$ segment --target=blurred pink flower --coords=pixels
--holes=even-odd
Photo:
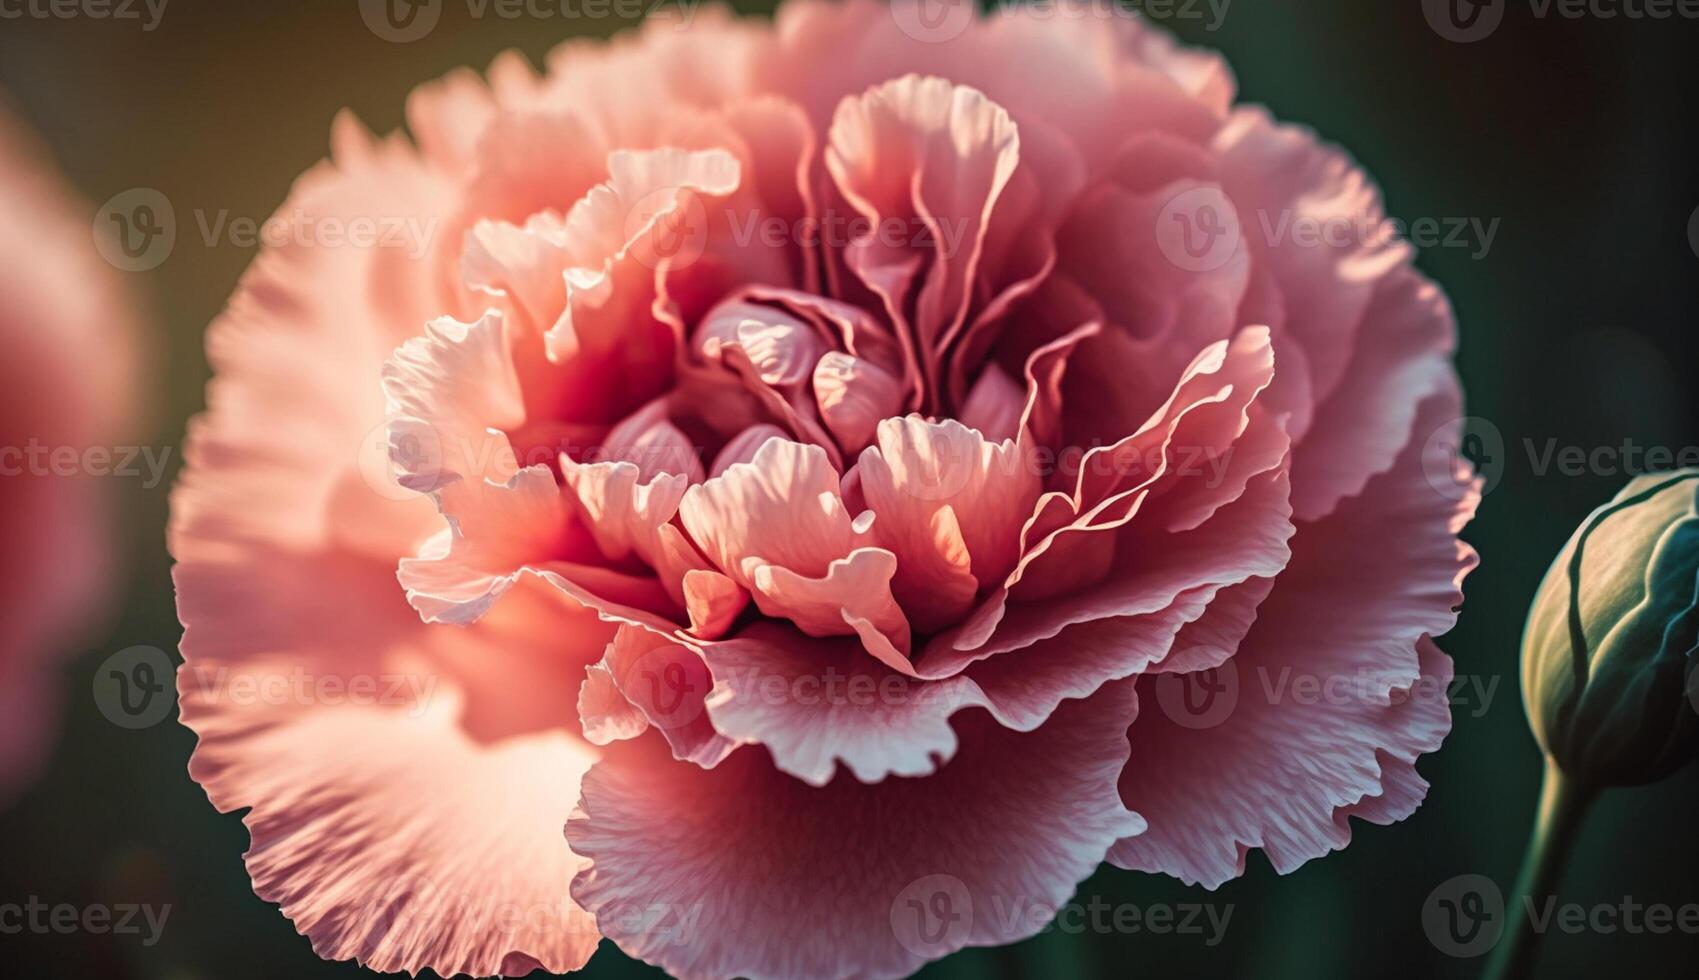
[[[1023,939],[1103,861],[1218,886],[1259,846],[1281,872],[1346,844],[1352,815],[1384,824],[1412,813],[1426,789],[1413,764],[1447,733],[1449,663],[1429,639],[1451,627],[1473,553],[1457,540],[1477,495],[1452,446],[1460,406],[1449,305],[1382,227],[1377,193],[1342,154],[1233,100],[1227,67],[1132,20],[1016,10],[939,35],[912,6],[788,3],[772,25],[703,13],[688,31],[659,20],[634,37],[563,45],[538,78],[517,56],[419,88],[406,106],[412,141],[337,120],[331,160],[303,176],[282,214],[301,233],[261,254],[208,341],[216,374],[172,508],[183,643],[182,718],[201,736],[190,770],[221,810],[248,807],[253,881],[328,957],[445,974],[572,970],[603,936],[680,976],[892,976],[961,947]],[[388,243],[315,242],[310,228],[332,220],[391,228]],[[1193,686],[1237,693],[1197,716]]]
[[[97,253],[87,210],[78,203],[33,138],[5,112],[0,112],[0,313],[0,489],[0,595],[0,807],[11,801],[46,762],[55,728],[64,659],[74,653],[104,609],[113,563],[106,490],[92,474],[78,471],[87,449],[108,450],[136,430],[134,378],[136,318],[118,273]]]

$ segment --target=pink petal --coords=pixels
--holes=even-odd
[[[1019,137],[1005,110],[974,89],[910,74],[843,101],[835,114],[824,159],[837,187],[876,229],[849,246],[849,262],[875,290],[894,280],[880,269],[905,269],[917,247],[930,248],[932,261],[916,298],[912,342],[919,355],[927,388],[938,390],[940,375],[935,356],[963,326],[987,222],[1019,158]],[[881,221],[909,221],[909,231],[899,242],[878,231]]]
[[[1008,915],[1011,895],[1045,908],[1057,908],[1099,861],[1114,836],[1137,832],[1142,822],[1122,807],[1112,785],[1128,750],[1121,732],[1132,707],[1126,685],[1117,685],[1084,702],[1070,703],[1036,733],[1015,734],[971,712],[956,725],[962,748],[951,762],[926,779],[889,778],[872,786],[842,777],[816,789],[775,769],[763,752],[741,749],[712,771],[674,762],[650,740],[623,743],[587,777],[583,807],[568,824],[567,837],[593,864],[575,878],[572,891],[623,950],[681,977],[898,977],[965,945],[998,945],[1034,934],[1045,924],[1029,915]],[[961,916],[938,934],[916,931],[912,898],[925,910],[937,887],[952,895]],[[752,877],[726,855],[773,855],[768,874]],[[882,815],[876,854],[859,845],[866,814]]]
[[[881,635],[889,647],[905,655],[910,647],[909,622],[892,594],[891,581],[897,569],[897,556],[881,548],[861,547],[838,559],[833,559],[822,576],[803,576],[784,566],[746,561],[744,566],[752,578],[751,593],[757,606],[766,614],[786,618],[809,636],[830,636],[861,632],[867,627]]]
[[[768,440],[776,438],[782,441],[788,441],[787,434],[776,426],[766,423],[762,423],[744,429],[726,443],[714,460],[709,477],[719,477],[735,464],[753,462],[757,453]]]
[[[996,365],[992,364],[985,368],[970,390],[960,412],[961,423],[978,430],[985,439],[992,441],[1012,440],[1017,436],[1025,404],[1024,393],[1010,376]]]
[[[569,514],[550,470],[541,466],[522,469],[505,485],[476,480],[457,479],[435,494],[449,527],[425,547],[419,557],[401,559],[397,576],[410,602],[427,623],[442,622],[464,624],[478,619],[517,581],[525,565],[556,559]]]
[[[564,230],[557,215],[547,212],[529,218],[523,226],[486,220],[479,220],[469,232],[461,259],[461,275],[468,288],[510,301],[518,322],[525,324],[529,333],[540,333],[556,323],[566,304],[566,285],[562,273],[572,259],[564,244]]]
[[[658,565],[661,547],[657,537],[660,527],[672,520],[689,485],[687,476],[660,473],[644,482],[642,471],[636,464],[625,462],[576,463],[563,456],[561,463],[562,477],[603,557],[613,562],[621,562],[634,554],[653,567]]]
[[[717,731],[740,743],[760,743],[770,748],[776,767],[817,787],[829,783],[840,759],[858,781],[875,784],[889,776],[928,776],[955,755],[958,743],[948,718],[963,707],[986,704],[973,682],[961,677],[930,683],[898,673],[869,657],[854,640],[812,638],[768,622],[706,648],[703,657],[716,682],[706,707]]]
[[[1289,561],[1288,540],[1293,534],[1288,501],[1289,485],[1285,472],[1277,470],[1252,479],[1243,495],[1196,529],[1182,532],[1146,531],[1132,522],[1117,550],[1126,555],[1098,586],[1036,602],[1009,602],[996,616],[983,609],[959,629],[941,634],[928,647],[921,661],[926,676],[959,670],[965,664],[1057,636],[1069,625],[1114,617],[1149,615],[1171,606],[1182,593],[1199,588],[1223,588],[1256,577],[1278,576]]]
[[[440,974],[521,975],[539,963],[556,972],[586,963],[598,940],[594,919],[562,894],[559,884],[583,864],[559,838],[558,817],[575,806],[579,779],[597,755],[569,729],[576,681],[592,653],[576,640],[605,634],[592,616],[529,594],[506,602],[478,625],[464,630],[430,629],[397,598],[390,567],[326,553],[306,558],[264,548],[231,558],[192,558],[175,567],[181,614],[185,627],[178,684],[182,719],[200,738],[189,771],[220,811],[251,808],[244,820],[254,840],[246,862],[259,898],[276,903],[324,958],[357,960],[378,971],[434,969]],[[548,660],[514,647],[511,637],[541,630],[565,640]],[[491,821],[490,799],[506,800],[501,820]],[[529,910],[525,916],[503,916],[510,907]]]
[[[858,463],[864,497],[877,516],[873,533],[904,560],[912,553],[918,566],[932,568],[938,565],[941,547],[948,550],[955,540],[965,545],[971,576],[979,582],[997,582],[1013,568],[1019,555],[1021,525],[1030,517],[1040,489],[1040,478],[1029,448],[1023,442],[990,443],[977,431],[953,420],[930,422],[912,415],[880,422],[876,446],[864,451]],[[932,575],[925,581],[899,581],[899,596],[919,602],[924,601]],[[947,507],[954,513],[948,521],[955,529],[941,535],[934,516]]]
[[[1410,260],[1410,246],[1393,236],[1375,233],[1385,216],[1376,189],[1342,152],[1318,142],[1307,130],[1273,123],[1264,111],[1240,108],[1213,141],[1227,191],[1242,212],[1265,215],[1270,228],[1245,237],[1259,261],[1270,269],[1283,299],[1288,329],[1301,341],[1308,357],[1317,400],[1325,399],[1344,379],[1346,366],[1357,344],[1377,342],[1364,334],[1364,317],[1373,299],[1378,279]],[[1314,222],[1318,227],[1354,229],[1343,244],[1316,243],[1280,233],[1279,223]]]
[[[778,223],[786,232],[784,247],[789,253],[791,280],[812,293],[819,288],[816,253],[791,232],[816,216],[811,174],[818,137],[804,112],[794,102],[775,96],[766,96],[732,104],[725,112],[726,121],[750,147],[751,154],[748,181],[762,204],[757,217]]]
[[[608,645],[600,665],[626,702],[668,741],[674,758],[709,768],[716,766],[737,746],[735,742],[717,731],[706,711],[705,702],[714,682],[700,654],[648,629],[623,624]]]
[[[1413,438],[1390,471],[1374,478],[1363,495],[1347,501],[1321,522],[1303,524],[1294,539],[1291,565],[1279,578],[1236,655],[1222,668],[1237,679],[1237,695],[1224,717],[1200,728],[1198,719],[1146,709],[1132,728],[1133,758],[1122,778],[1123,796],[1151,820],[1148,833],[1119,844],[1110,857],[1119,866],[1165,872],[1213,887],[1242,872],[1245,849],[1258,845],[1282,873],[1347,843],[1347,815],[1355,806],[1374,819],[1393,819],[1410,809],[1408,763],[1437,748],[1450,724],[1445,690],[1451,663],[1426,640],[1451,628],[1462,596],[1460,583],[1477,559],[1454,535],[1473,512],[1478,494],[1456,501],[1429,488],[1423,470],[1453,450]],[[1458,413],[1456,389],[1425,402],[1418,417],[1437,425]],[[1302,696],[1293,684],[1339,684],[1340,696]],[[1386,777],[1387,758],[1400,764]]]
[[[426,493],[455,478],[505,480],[516,467],[511,447],[501,430],[515,428],[524,421],[524,410],[501,316],[492,312],[470,324],[443,318],[426,325],[426,334],[403,344],[383,367],[383,389],[388,398],[390,459],[401,485]]]
[[[1112,616],[1152,613],[1186,590],[1203,586],[1224,587],[1254,576],[1272,576],[1285,566],[1290,529],[1287,478],[1269,479],[1286,455],[1280,428],[1262,415],[1253,427],[1247,411],[1274,371],[1266,331],[1247,330],[1232,344],[1219,344],[1199,355],[1170,398],[1143,429],[1117,444],[1086,453],[1073,499],[1059,493],[1046,494],[1023,532],[1027,550],[1001,590],[995,592],[958,627],[929,644],[923,670],[930,675],[1055,635],[1066,625]],[[1191,472],[1175,447],[1208,448],[1229,464],[1223,471]],[[1164,480],[1170,494],[1140,520],[1142,506]],[[1234,443],[1251,432],[1256,435],[1239,448]],[[1216,529],[1209,518],[1229,514]]]
[[[616,425],[603,440],[598,456],[603,460],[629,462],[637,466],[640,480],[647,483],[663,473],[683,476],[691,483],[701,482],[705,478],[699,453],[686,435],[666,417],[666,401],[658,400]]]
[[[898,413],[901,407],[903,392],[899,381],[874,363],[834,350],[820,358],[814,368],[812,380],[813,393],[822,420],[846,454],[858,453],[871,442],[879,422]]]
[[[847,556],[865,537],[855,530],[838,494],[838,477],[821,448],[778,439],[763,441],[751,462],[731,465],[722,474],[687,490],[678,510],[683,524],[710,560],[730,578],[747,588],[753,587],[753,565],[778,565],[804,576],[823,576],[832,561]]]
[[[1294,509],[1300,518],[1315,519],[1328,513],[1341,499],[1360,493],[1371,477],[1391,467],[1414,422],[1418,406],[1429,396],[1446,390],[1455,383],[1450,362],[1455,327],[1451,307],[1441,290],[1408,265],[1379,280],[1364,325],[1373,331],[1373,340],[1356,346],[1347,375],[1317,414],[1315,424],[1294,450]]]
[[[625,698],[611,672],[604,664],[598,663],[587,666],[585,680],[580,688],[577,707],[585,738],[594,745],[603,746],[619,741],[637,737],[649,728],[648,720],[638,708]]]
[[[1004,724],[1019,730],[1030,730],[1044,723],[1064,700],[1088,697],[1105,684],[1151,670],[1174,650],[1177,636],[1186,625],[1202,614],[1213,588],[1203,587],[1179,594],[1167,607],[1145,615],[1104,618],[1067,627],[1056,636],[1009,653],[975,662],[958,677],[975,683],[996,717]]]

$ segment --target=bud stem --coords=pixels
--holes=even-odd
[[[1568,777],[1547,757],[1539,805],[1521,870],[1511,902],[1506,907],[1506,931],[1494,949],[1484,975],[1489,980],[1521,980],[1529,976],[1541,935],[1534,932],[1532,909],[1542,900],[1552,894],[1564,868],[1585,814],[1597,791]]]

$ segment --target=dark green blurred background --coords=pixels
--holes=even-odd
[[[1481,961],[1450,958],[1425,938],[1420,911],[1433,888],[1461,873],[1484,874],[1508,890],[1520,858],[1540,771],[1516,687],[1517,638],[1530,594],[1548,562],[1580,518],[1628,477],[1607,467],[1573,477],[1535,466],[1529,446],[1699,446],[1699,415],[1689,377],[1699,316],[1699,259],[1688,230],[1699,195],[1699,21],[1536,17],[1528,0],[1506,0],[1502,26],[1477,44],[1450,43],[1429,27],[1419,0],[1232,0],[1217,30],[1208,17],[1167,21],[1185,39],[1226,52],[1245,98],[1346,145],[1380,182],[1393,216],[1499,220],[1491,247],[1426,248],[1419,263],[1452,294],[1462,326],[1461,365],[1472,413],[1496,427],[1506,447],[1485,464],[1502,475],[1466,535],[1483,553],[1459,627],[1443,643],[1471,683],[1496,686],[1489,700],[1466,694],[1444,749],[1420,765],[1434,789],[1414,819],[1389,829],[1358,825],[1352,847],[1280,878],[1255,854],[1245,877],[1213,893],[1107,867],[1081,887],[1080,901],[1233,905],[1232,920],[1216,946],[1202,936],[1054,930],[1012,948],[966,951],[924,970],[924,977],[1476,975]],[[163,191],[179,214],[179,240],[168,262],[131,278],[153,316],[155,445],[177,448],[185,419],[200,408],[207,372],[200,340],[252,251],[204,244],[188,218],[195,209],[263,220],[282,200],[292,179],[324,154],[331,115],[346,103],[379,131],[400,125],[403,98],[415,83],[515,46],[536,60],[562,37],[629,27],[621,20],[469,18],[466,3],[450,0],[434,33],[411,44],[386,43],[365,28],[354,0],[306,4],[171,0],[156,31],[132,21],[0,19],[0,84],[92,203],[137,186]],[[88,694],[96,663],[135,643],[173,650],[178,636],[162,539],[168,491],[127,480],[114,489],[124,496],[127,595],[111,629],[65,669],[66,724],[50,773],[9,813],[0,815],[0,901],[172,903],[169,921],[157,946],[132,937],[0,935],[0,961],[9,975],[189,978],[355,976],[353,965],[320,963],[275,908],[253,898],[239,858],[248,838],[236,815],[218,816],[184,772],[192,737],[173,722],[134,732],[105,721]],[[1579,903],[1699,903],[1699,775],[1690,768],[1660,786],[1610,793],[1589,820],[1562,896]],[[1694,975],[1699,935],[1551,934],[1541,975]],[[605,944],[587,972],[594,977],[653,974]]]

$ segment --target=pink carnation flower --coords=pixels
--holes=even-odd
[[[0,584],[5,606],[0,611],[0,807],[12,801],[46,762],[53,735],[65,656],[76,652],[91,619],[99,616],[112,574],[106,490],[82,466],[87,449],[107,450],[134,430],[134,315],[119,275],[97,252],[87,210],[76,202],[31,136],[0,111],[0,361]]]
[[[1227,67],[1138,23],[1016,10],[937,38],[912,6],[791,2],[770,25],[703,13],[687,32],[664,20],[629,38],[563,45],[540,78],[516,57],[419,88],[406,106],[411,141],[336,122],[332,160],[303,176],[282,213],[295,224],[365,218],[430,235],[332,247],[297,236],[261,254],[208,341],[216,375],[174,503],[173,543],[183,624],[182,718],[201,736],[190,770],[220,809],[249,808],[251,877],[325,956],[392,970],[511,974],[581,967],[601,936],[681,977],[897,976],[960,947],[1023,939],[1103,861],[1214,886],[1239,874],[1252,847],[1284,872],[1347,843],[1352,816],[1386,824],[1411,814],[1426,789],[1413,764],[1447,733],[1450,662],[1429,640],[1451,627],[1473,553],[1456,538],[1477,496],[1451,445],[1460,408],[1450,308],[1401,243],[1378,234],[1274,239],[1265,222],[1379,227],[1377,193],[1346,157],[1255,109],[1235,108]],[[1224,710],[1192,697],[1238,683]]]

